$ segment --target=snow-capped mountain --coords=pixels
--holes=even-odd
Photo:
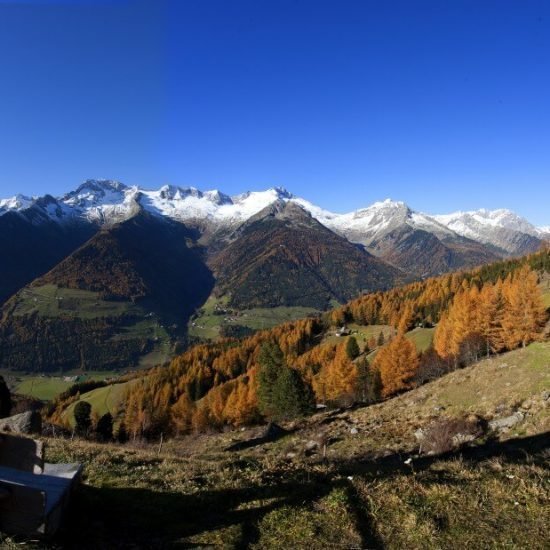
[[[0,215],[8,211],[12,210],[16,211],[20,211],[30,207],[33,203],[33,199],[19,194],[11,198],[5,199],[0,199]]]
[[[523,253],[537,249],[541,238],[548,238],[550,227],[537,228],[523,218],[508,210],[481,210],[440,215],[429,215],[411,210],[405,203],[388,199],[348,213],[338,214],[323,209],[302,198],[296,197],[281,187],[229,196],[217,190],[203,192],[193,187],[188,188],[166,185],[157,190],[148,190],[110,180],[87,180],[74,191],[57,198],[50,197],[31,198],[20,195],[0,201],[0,216],[10,212],[15,212],[37,224],[44,220],[52,220],[62,223],[83,220],[100,225],[116,223],[132,217],[140,210],[181,222],[199,222],[215,229],[236,227],[277,201],[294,202],[325,226],[353,242],[362,244],[376,252],[376,248],[383,239],[397,232],[423,231],[447,242],[462,238],[484,244],[505,255]]]
[[[413,212],[405,203],[388,199],[374,204],[368,207],[353,212],[340,215],[308,208],[308,203],[298,198],[298,202],[324,225],[345,236],[351,241],[363,244],[368,247],[381,239],[389,233],[404,225],[408,226],[413,229],[417,229],[433,233],[439,236],[453,236],[453,232],[432,218],[421,213]]]
[[[446,215],[437,215],[432,217],[439,222],[460,235],[479,242],[496,247],[510,254],[516,254],[531,251],[539,239],[543,236],[543,232],[525,219],[511,211],[506,209],[491,210],[481,209],[476,211],[458,212]]]
[[[49,196],[46,204],[45,197],[31,198],[18,195],[12,198],[0,200],[0,216],[12,211],[27,216],[30,210],[39,210],[55,221],[64,222],[79,219],[101,224],[113,224],[129,218],[141,209],[156,215],[163,216],[179,221],[204,220],[219,224],[229,225],[242,223],[275,201],[292,199],[292,195],[282,188],[274,188],[259,192],[249,192],[231,197],[216,190],[203,192],[192,187],[184,188],[168,185],[152,191],[110,180],[87,180],[74,191],[55,199]]]

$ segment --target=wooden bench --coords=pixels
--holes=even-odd
[[[70,497],[71,490],[79,480],[82,469],[80,464],[44,464],[44,446],[42,442],[24,437],[0,433],[0,531],[12,535],[22,535],[28,537],[49,537],[57,531]]]

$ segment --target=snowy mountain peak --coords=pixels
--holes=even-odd
[[[292,194],[282,187],[273,187],[263,191],[249,191],[232,197],[232,201],[235,203],[242,203],[246,201],[251,202],[265,203],[265,201],[288,200],[293,198]],[[268,203],[264,204],[267,206]]]
[[[32,198],[19,194],[15,196],[7,199],[0,199],[0,212],[4,213],[9,210],[13,210],[17,211],[25,209],[31,206],[33,202]]]
[[[511,230],[518,231],[534,236],[536,236],[538,232],[536,228],[524,218],[507,209],[498,209],[494,210],[480,209],[479,210],[462,212],[461,211],[445,215],[438,215],[432,216],[441,223],[466,236],[477,236],[480,231],[484,228],[506,228]]]
[[[388,198],[383,201],[378,201],[365,208],[362,208],[354,212],[354,218],[375,217],[380,219],[384,218],[386,220],[397,217],[406,218],[411,211],[405,203],[400,201],[394,201]]]
[[[202,192],[197,189],[193,187],[186,188],[182,188],[177,186],[170,185],[166,185],[161,187],[158,191],[160,198],[168,200],[182,200],[189,196],[200,198],[203,196]]]
[[[68,194],[96,193],[121,192],[128,188],[126,185],[118,181],[105,179],[88,179],[83,182],[75,191]]]
[[[81,207],[94,206],[100,203],[110,203],[121,200],[125,192],[129,187],[119,182],[111,180],[101,180],[91,179],[85,181],[75,190],[65,195],[62,200],[67,205],[75,207]]]
[[[294,198],[293,194],[289,192],[286,188],[282,187],[275,187],[268,190],[277,193],[279,199],[290,199]]]
[[[223,193],[218,190],[213,190],[204,192],[204,196],[209,200],[214,203],[218,205],[228,204],[232,204],[231,197]]]
[[[377,201],[372,204],[369,208],[374,209],[401,209],[405,208],[408,209],[408,206],[404,202],[400,201],[395,201],[390,198],[387,198],[382,201]]]
[[[475,211],[457,212],[445,215],[436,215],[432,218],[462,236],[482,243],[491,245],[510,253],[516,253],[529,244],[529,240],[533,242],[541,236],[540,230],[534,226],[524,218],[507,209],[490,210],[486,209],[480,209]]]

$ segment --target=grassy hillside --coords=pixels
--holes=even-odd
[[[90,403],[92,410],[100,416],[108,412],[115,416],[129,386],[135,382],[135,379],[127,382],[113,384],[87,392],[80,397],[80,400],[84,400]],[[64,412],[63,417],[71,426],[74,425],[74,408],[78,401],[73,402]]]
[[[384,341],[387,342],[390,338],[396,334],[396,330],[392,327],[388,325],[368,325],[366,326],[352,323],[346,326],[350,332],[356,339],[361,350],[364,351],[368,341],[373,338],[378,339],[381,332],[384,336]],[[419,352],[427,350],[432,344],[435,329],[431,328],[415,328],[407,333],[406,337],[414,343]],[[336,335],[335,331],[330,331],[325,337],[323,341],[326,343],[337,343],[341,341],[342,337]],[[367,355],[368,360],[372,362],[376,355],[378,350],[376,348],[374,351],[370,351]]]
[[[18,295],[13,315],[18,316],[28,316],[37,315],[41,317],[70,319],[74,318],[90,320],[109,318],[126,317],[130,321],[120,326],[112,336],[113,340],[124,340],[145,339],[155,343],[154,348],[163,349],[170,341],[169,334],[155,313],[147,310],[144,306],[138,305],[130,301],[119,300],[115,301],[102,299],[101,293],[77,289],[62,288],[51,284],[26,288]]]
[[[136,304],[129,300],[118,300],[106,299],[101,293],[79,289],[63,288],[53,284],[44,284],[25,288],[11,300],[9,313],[1,324],[0,329],[4,341],[0,347],[0,355],[3,367],[14,370],[79,370],[145,367],[164,362],[170,353],[171,337],[161,318],[147,307],[146,303]],[[41,334],[43,338],[36,340],[36,334]]]
[[[267,329],[292,320],[304,318],[310,315],[320,314],[319,310],[313,308],[297,306],[290,307],[281,306],[272,308],[257,308],[242,310],[233,309],[228,306],[226,297],[218,298],[211,296],[199,310],[197,315],[191,319],[188,325],[189,336],[206,340],[215,340],[221,336],[224,328],[233,327],[245,327],[252,330],[260,330]]]
[[[29,396],[44,401],[49,401],[76,383],[80,383],[89,381],[113,379],[121,374],[119,371],[71,371],[57,375],[46,375],[24,374],[3,369],[0,369],[0,373],[7,382],[11,392],[21,395]]]
[[[50,401],[56,396],[69,388],[73,383],[63,378],[65,377],[45,377],[34,376],[30,377],[25,377],[14,387],[14,391],[19,394],[36,398],[45,401]]]
[[[188,437],[169,442],[158,454],[158,447],[135,448],[62,440],[48,440],[47,458],[54,461],[79,461],[85,463],[84,483],[75,498],[69,523],[51,547],[67,545],[87,548],[127,546],[148,547],[301,548],[520,548],[547,549],[549,487],[547,481],[550,411],[544,390],[550,388],[550,343],[546,342],[493,358],[453,373],[399,397],[370,407],[322,413],[287,426],[292,432],[272,443],[253,443],[240,450],[223,450],[258,435],[259,429]],[[504,417],[516,410],[524,411],[524,420],[508,431],[495,432],[462,451],[439,456],[419,455],[415,432],[436,420],[465,413],[476,413],[487,419]],[[308,444],[321,435],[328,441],[326,459]]]
[[[417,346],[418,351],[424,351],[428,349],[431,345],[433,340],[435,329],[433,328],[416,328],[407,333],[407,337]]]

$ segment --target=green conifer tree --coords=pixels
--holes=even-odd
[[[307,414],[313,410],[314,404],[313,393],[309,385],[304,382],[297,371],[287,366],[282,352],[277,343],[267,343],[262,346],[259,356],[260,369],[258,376],[258,406],[262,415],[270,420],[286,420]]]
[[[92,408],[90,404],[86,401],[78,401],[75,406],[74,411],[75,429],[78,434],[83,436],[87,435],[92,423],[91,418],[91,414]]]
[[[356,396],[357,400],[363,403],[371,404],[380,400],[382,386],[379,371],[371,367],[367,359],[362,359],[357,364],[358,374],[356,384]]]
[[[101,441],[111,441],[113,437],[113,416],[108,412],[100,417],[97,423],[96,430],[97,437]]]
[[[360,355],[360,349],[356,339],[354,336],[350,336],[347,341],[346,346],[346,352],[348,356],[352,361]]]
[[[314,407],[314,402],[313,393],[310,387],[303,380],[299,373],[294,369],[283,366],[279,373],[273,388],[273,405],[272,420],[287,420],[306,415],[312,412]]]
[[[263,416],[268,418],[272,418],[274,413],[273,394],[273,390],[280,371],[285,364],[284,356],[278,344],[274,342],[269,342],[262,345],[258,358],[259,366],[257,397],[258,397],[258,407]]]

